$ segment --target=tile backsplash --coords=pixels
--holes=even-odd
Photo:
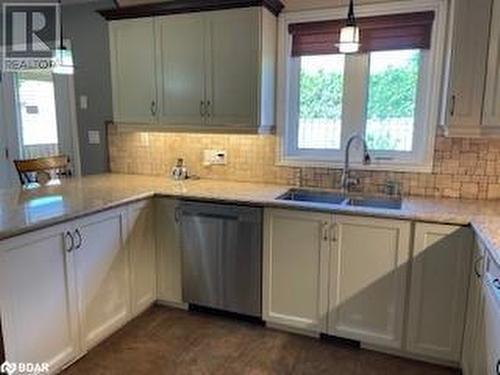
[[[341,173],[340,169],[283,167],[275,166],[276,150],[276,137],[272,135],[217,135],[177,133],[121,131],[119,127],[111,124],[108,136],[111,171],[117,173],[145,174],[150,175],[167,175],[178,157],[184,158],[191,173],[206,178],[253,182],[260,182],[323,188],[339,188]],[[500,139],[483,139],[449,138],[439,136],[436,140],[433,172],[429,173],[416,173],[369,171],[356,171],[357,176],[361,179],[360,191],[372,193],[382,192],[387,180],[400,182],[402,194],[409,195],[474,199],[500,199]],[[227,166],[203,166],[203,153],[204,149],[220,149],[227,150]]]

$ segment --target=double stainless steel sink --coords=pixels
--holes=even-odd
[[[305,202],[328,205],[339,205],[356,207],[360,207],[401,210],[402,206],[402,202],[401,198],[397,198],[378,196],[352,195],[347,196],[341,193],[317,190],[297,189],[291,189],[284,194],[278,197],[277,200]]]

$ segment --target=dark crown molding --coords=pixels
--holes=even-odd
[[[260,6],[267,8],[272,13],[276,16],[281,12],[284,7],[280,0],[175,0],[166,2],[124,7],[119,7],[111,9],[98,10],[97,12],[107,20],[113,20],[167,15],[199,12],[219,10]]]

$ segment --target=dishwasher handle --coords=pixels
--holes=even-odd
[[[236,221],[240,222],[259,223],[262,219],[262,212],[260,208],[240,206],[229,206],[217,204],[185,202],[179,206],[180,216],[183,217],[196,217],[212,219]]]
[[[200,212],[195,213],[191,212],[187,213],[188,212],[182,212],[182,216],[189,216],[205,218],[210,218],[224,220],[237,220],[241,218],[237,215],[223,214],[212,213]]]

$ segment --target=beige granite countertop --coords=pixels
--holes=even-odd
[[[0,190],[0,240],[121,205],[155,196],[163,196],[214,201],[220,201],[254,205],[301,209],[326,212],[405,219],[450,224],[471,225],[489,248],[496,261],[500,264],[500,201],[488,201],[420,198],[412,197],[404,198],[402,210],[379,209],[307,203],[275,200],[276,198],[287,191],[291,186],[210,180],[206,179],[177,182],[166,178],[134,175],[105,174],[67,180],[57,185],[28,190],[17,189],[7,190]]]

